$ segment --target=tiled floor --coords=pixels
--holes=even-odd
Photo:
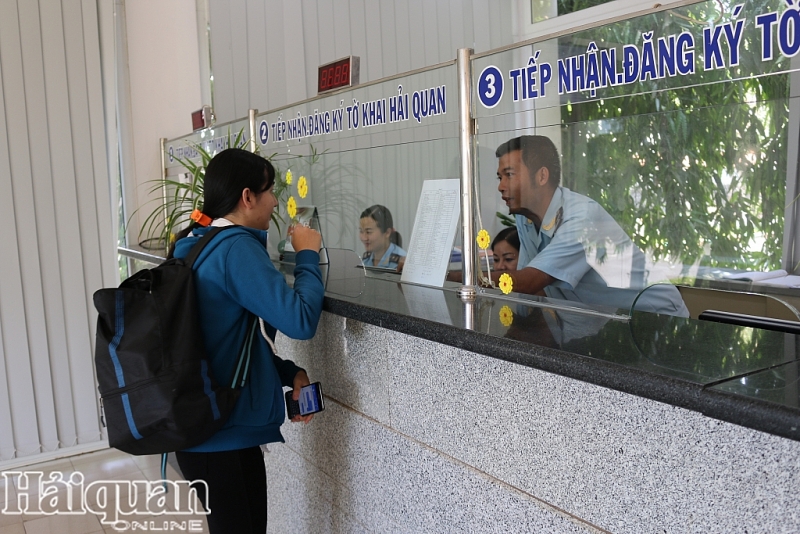
[[[161,514],[132,514],[127,481],[142,481],[132,486],[137,489],[137,498],[146,492],[144,481],[160,480],[160,456],[132,456],[113,449],[101,451],[12,470],[27,473],[27,481],[18,476],[0,476],[0,534],[108,534],[122,532],[143,531],[208,533],[203,515],[179,515],[174,511],[178,508],[173,502],[161,503],[150,500],[150,510],[158,509]],[[59,472],[66,478],[76,473],[83,474],[83,491],[74,491],[70,499],[66,485],[52,485],[53,492],[39,511],[39,484],[33,472],[44,472],[43,480],[48,481],[50,474]],[[100,522],[103,515],[82,509],[111,512],[116,509],[115,503],[119,503],[119,509],[130,513],[118,516],[126,523],[117,523],[118,528]],[[147,509],[143,497],[135,501],[137,513]],[[168,464],[167,479],[178,480],[176,471]],[[28,513],[9,513],[21,509],[28,496]],[[77,513],[66,514],[70,501]],[[44,511],[55,512],[45,516]],[[99,486],[107,490],[96,491]]]

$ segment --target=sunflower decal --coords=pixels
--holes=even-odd
[[[489,234],[485,229],[481,229],[477,235],[476,240],[478,245],[481,249],[486,250],[489,246],[490,242],[490,238]]]
[[[511,292],[513,288],[513,280],[511,276],[507,273],[503,273],[499,279],[499,287],[504,294],[507,294]]]
[[[499,317],[501,322],[505,327],[509,327],[513,322],[513,313],[509,306],[505,305],[499,310]]]
[[[293,176],[291,170],[287,170],[286,172],[285,179],[287,185],[291,185],[293,180]]]
[[[297,213],[297,207],[296,202],[293,196],[290,196],[287,202],[287,211],[290,217],[290,218],[294,219]]]
[[[297,187],[300,198],[306,198],[308,191],[308,185],[305,176],[301,176],[298,181]]]

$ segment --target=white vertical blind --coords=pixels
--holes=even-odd
[[[104,440],[100,423],[92,356],[96,315],[90,298],[95,289],[115,284],[115,251],[109,182],[97,4],[95,0],[0,0],[0,135],[0,213],[4,213],[4,229],[0,237],[0,464],[62,453]]]

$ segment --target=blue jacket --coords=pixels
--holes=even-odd
[[[296,260],[294,288],[288,286],[283,275],[275,268],[266,250],[267,232],[244,227],[224,230],[208,244],[194,264],[195,278],[200,320],[212,370],[218,382],[227,383],[233,375],[237,353],[243,342],[250,312],[264,319],[268,333],[273,340],[277,329],[294,339],[308,339],[314,336],[321,313],[324,291],[317,252],[306,250],[297,253]],[[279,429],[286,418],[282,386],[292,387],[293,378],[301,369],[290,361],[282,360],[273,354],[266,340],[258,332],[252,345],[250,375],[230,418],[223,428],[203,444],[186,450],[193,452],[210,452],[240,449],[283,440]],[[177,242],[174,257],[183,258],[208,229],[204,228]]]

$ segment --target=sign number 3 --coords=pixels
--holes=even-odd
[[[484,68],[479,77],[478,82],[478,97],[484,107],[488,108],[492,108],[496,106],[502,98],[503,90],[503,80],[502,75],[499,69],[493,65]]]

